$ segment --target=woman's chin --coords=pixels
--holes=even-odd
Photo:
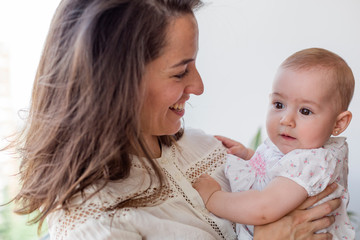
[[[180,123],[174,124],[174,126],[170,128],[169,129],[167,132],[166,130],[167,134],[161,134],[164,135],[173,135],[175,134],[181,129],[182,125],[180,121],[178,122]]]

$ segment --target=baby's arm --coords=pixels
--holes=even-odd
[[[216,135],[215,138],[222,142],[223,145],[227,148],[228,148],[228,153],[236,156],[241,158],[245,160],[250,160],[251,158],[254,154],[254,150],[245,147],[245,146],[238,142],[226,137]]]
[[[243,224],[260,225],[275,221],[282,217],[302,203],[307,197],[307,193],[305,189],[293,181],[287,178],[279,177],[274,178],[266,188],[262,191],[252,190],[241,192],[233,192],[233,193],[221,191],[220,187],[213,178],[207,175],[198,178],[200,179],[193,184],[194,188],[199,192],[208,210],[218,216],[229,220],[235,222]]]
[[[206,174],[202,174],[194,183],[192,186],[197,190],[203,201],[205,205],[206,206],[208,202],[212,195],[216,192],[221,191],[221,187],[219,183],[213,178],[210,175]]]

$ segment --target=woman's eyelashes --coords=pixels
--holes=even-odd
[[[178,74],[173,76],[174,77],[180,79],[184,78],[189,72],[189,71],[187,68],[186,70]]]

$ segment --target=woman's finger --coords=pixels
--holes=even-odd
[[[312,239],[315,240],[329,240],[333,239],[332,236],[332,234],[328,233],[322,233],[320,234],[315,234]]]
[[[320,219],[316,220],[312,222],[313,224],[312,223],[313,228],[313,232],[316,232],[320,230],[324,229],[328,227],[335,222],[335,217],[333,216],[327,216],[329,217],[324,217]],[[318,235],[317,233],[316,235]]]
[[[329,195],[336,190],[337,186],[337,184],[336,183],[332,183],[323,191],[317,195],[308,198],[297,208],[300,209],[306,209],[312,206],[319,201]]]
[[[304,210],[305,215],[306,216],[304,216],[307,221],[313,221],[321,218],[329,214],[339,207],[341,203],[341,200],[339,199],[335,199],[328,201],[312,208],[305,211]]]

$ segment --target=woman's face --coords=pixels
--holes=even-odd
[[[193,15],[189,14],[174,19],[170,23],[167,30],[166,45],[162,51],[160,57],[151,62],[146,66],[143,78],[145,97],[141,115],[141,126],[142,132],[145,138],[163,135],[171,135],[176,133],[181,127],[181,119],[185,113],[185,104],[189,99],[191,94],[199,95],[203,93],[203,82],[196,68],[195,64],[198,48],[198,29],[196,20]]]

